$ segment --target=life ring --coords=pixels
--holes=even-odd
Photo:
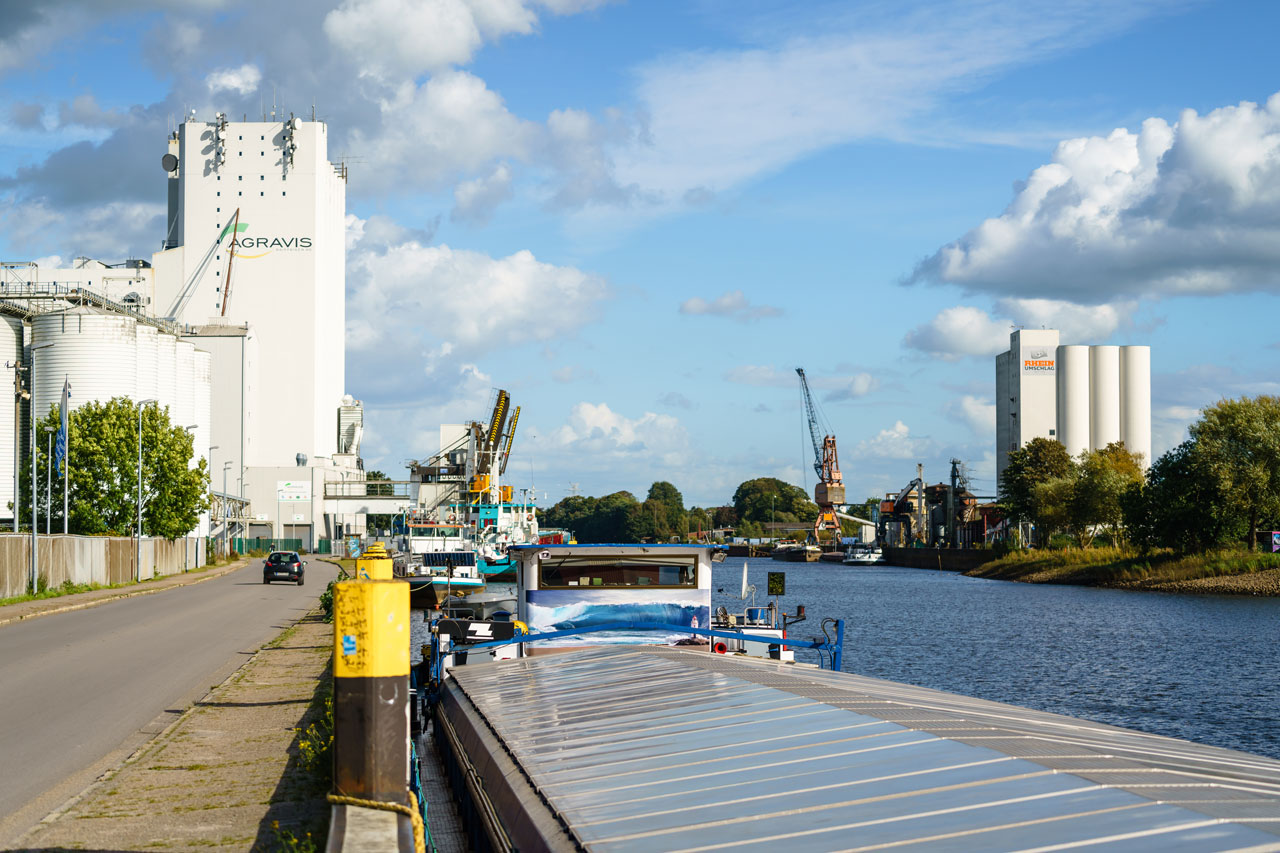
[[[526,516],[526,520],[529,521],[533,521],[535,515],[531,514],[527,514]]]
[[[456,521],[456,515],[451,513],[448,517],[448,522],[452,522]]]

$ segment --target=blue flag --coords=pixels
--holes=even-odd
[[[56,437],[55,460],[59,476],[65,476],[69,422],[69,405],[70,391],[69,378],[65,378],[64,387],[60,407],[60,426]]]

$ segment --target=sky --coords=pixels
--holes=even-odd
[[[7,260],[150,257],[163,237],[164,175],[158,164],[168,129],[185,113],[257,113],[271,105],[328,122],[331,158],[348,162],[346,390],[365,403],[365,467],[403,478],[405,463],[436,451],[439,423],[484,420],[497,387],[523,408],[508,480],[555,501],[568,494],[644,493],[655,479],[673,482],[691,506],[727,504],[740,481],[771,475],[812,490],[813,459],[795,367],[805,368],[825,426],[835,433],[850,500],[900,490],[923,462],[926,481],[946,480],[952,457],[967,463],[977,493],[994,494],[994,360],[1014,326],[1060,328],[1064,343],[1151,345],[1154,455],[1177,445],[1200,409],[1223,398],[1278,393],[1280,289],[1280,64],[1273,47],[1280,3],[1135,0],[778,2],[766,0],[334,0],[269,4],[239,0],[0,0],[0,256]]]

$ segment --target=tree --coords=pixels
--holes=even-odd
[[[1068,477],[1073,474],[1074,463],[1063,445],[1054,439],[1036,437],[1022,447],[1009,453],[1006,467],[999,486],[1000,502],[1003,513],[1013,521],[1030,521],[1040,527],[1040,505],[1036,497],[1036,486],[1057,479]]]
[[[1077,526],[1070,511],[1077,489],[1077,478],[1070,476],[1053,479],[1034,485],[1035,504],[1039,508],[1037,528],[1045,542],[1056,532],[1071,528],[1079,540],[1081,545],[1087,547],[1092,538],[1091,528]]]
[[[1249,549],[1255,549],[1259,524],[1264,519],[1272,520],[1280,516],[1280,397],[1265,396],[1226,400],[1204,410],[1200,421],[1191,425],[1189,433],[1196,446],[1196,457],[1200,473],[1212,480],[1231,508],[1247,524]]]
[[[771,477],[747,480],[739,485],[734,495],[733,504],[740,523],[744,521],[753,521],[760,525],[773,521],[790,523],[811,522],[817,517],[818,509],[802,489]]]
[[[366,471],[366,494],[371,495],[384,495],[389,496],[394,494],[394,487],[389,483],[389,478],[385,473],[378,470]],[[394,522],[395,515],[371,513],[366,516],[366,525],[371,529],[390,529]]]
[[[1147,475],[1146,482],[1132,483],[1121,499],[1121,503],[1127,535],[1144,553],[1156,547],[1169,547],[1183,553],[1205,550],[1223,545],[1244,535],[1244,522],[1228,507],[1228,496],[1221,491],[1221,482],[1204,472],[1209,464],[1201,447],[1189,439],[1156,459]]]
[[[1117,543],[1124,528],[1123,497],[1130,488],[1143,481],[1144,476],[1139,455],[1130,453],[1123,442],[1114,442],[1101,449],[1082,453],[1076,468],[1075,483],[1068,498],[1067,513],[1071,524],[1083,546],[1090,544],[1095,530],[1100,527],[1110,530],[1113,543]]]
[[[603,543],[608,542],[631,543],[638,542],[644,534],[644,517],[641,506],[630,492],[621,491],[599,498],[584,496],[571,496],[563,499],[549,509],[540,512],[540,525],[563,528],[573,531],[577,541],[583,543]]]
[[[114,398],[106,403],[89,402],[69,414],[69,532],[83,535],[130,534],[136,525],[138,477],[138,408],[129,398]],[[142,469],[143,533],[171,539],[188,534],[198,523],[200,513],[209,507],[207,460],[202,458],[192,468],[193,440],[189,431],[170,423],[168,410],[152,404],[141,409],[143,460]],[[55,477],[51,504],[57,529],[61,527],[62,485]],[[37,436],[44,436],[43,427],[59,427],[56,405],[37,425]],[[43,473],[48,462],[45,446],[39,446],[36,471]],[[39,501],[43,507],[47,480],[37,475]],[[22,494],[26,517],[30,516],[29,489]],[[31,464],[28,456],[23,465],[29,482]]]

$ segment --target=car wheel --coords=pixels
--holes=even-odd
[[[304,583],[304,579],[300,576],[297,580],[297,585],[301,587]]]
[[[263,582],[263,584],[269,584],[270,582],[270,580],[269,579],[264,577]]]

